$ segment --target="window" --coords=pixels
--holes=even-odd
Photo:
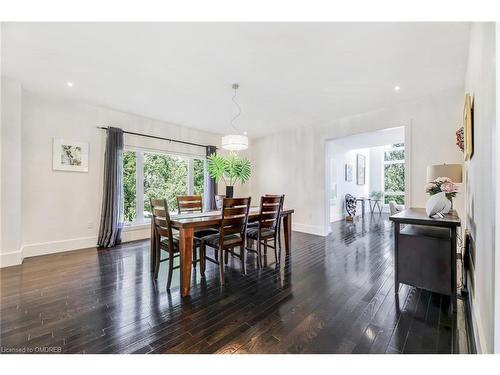
[[[136,153],[132,151],[125,151],[123,157],[123,175],[124,197],[124,222],[135,222],[137,217],[136,213]]]
[[[195,195],[199,195],[203,196],[204,190],[204,186],[205,164],[205,160],[199,159],[195,159],[193,160],[194,164],[194,173],[193,190],[193,194]]]
[[[151,217],[150,198],[156,198],[161,197],[166,199],[169,210],[173,211],[177,211],[177,204],[176,197],[179,195],[188,195],[188,164],[187,160],[177,156],[164,154],[144,153],[144,160],[143,164],[144,176],[144,218],[147,219]]]
[[[149,151],[125,150],[123,161],[124,205],[124,218],[126,223],[133,224],[148,221],[151,217],[150,198],[165,198],[170,212],[177,212],[177,196],[194,194],[203,196],[205,168],[205,159]]]
[[[405,154],[404,143],[399,143],[388,146],[384,152],[384,167],[383,171],[384,175],[383,177],[384,185],[384,203],[387,204],[391,201],[394,201],[398,204],[405,204],[405,194]]]

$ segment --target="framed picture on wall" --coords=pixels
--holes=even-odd
[[[357,184],[360,185],[364,185],[365,183],[365,176],[366,162],[366,158],[365,156],[361,154],[357,154]]]
[[[352,169],[353,169],[351,164],[345,164],[345,181],[350,182],[352,181]]]
[[[85,142],[68,141],[63,139],[53,138],[53,170],[84,172],[88,172],[88,166],[89,144]]]
[[[464,111],[464,160],[467,161],[471,159],[473,155],[474,151],[474,144],[473,129],[474,125],[473,120],[473,98],[470,94],[466,94],[465,98]]]

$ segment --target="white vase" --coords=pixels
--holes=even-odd
[[[431,196],[428,200],[426,204],[426,212],[429,217],[433,216],[437,213],[447,214],[451,208],[451,203],[444,192],[440,192]]]
[[[442,214],[446,214],[450,211],[452,206],[452,202],[446,197],[446,193],[445,195],[446,199],[447,200],[445,208],[441,211]]]

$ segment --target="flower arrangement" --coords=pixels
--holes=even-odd
[[[445,177],[438,177],[433,181],[425,185],[425,190],[429,195],[433,195],[442,192],[444,192],[447,198],[451,200],[458,192],[458,186],[452,182],[451,178]]]

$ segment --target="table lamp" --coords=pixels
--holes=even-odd
[[[463,168],[462,164],[439,164],[437,165],[432,165],[427,167],[427,182],[431,182],[439,177],[447,177],[451,179],[455,183],[462,183],[462,177],[463,173],[462,172]]]

